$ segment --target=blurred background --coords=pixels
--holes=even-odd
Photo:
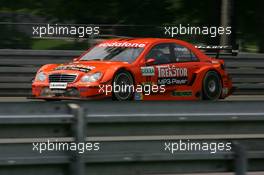
[[[264,2],[255,0],[248,1],[228,0],[204,0],[200,1],[194,0],[135,0],[131,1],[113,0],[109,1],[103,0],[76,0],[72,1],[66,0],[37,0],[0,0],[0,49],[64,50],[82,50],[86,49],[91,45],[91,41],[97,39],[110,38],[114,36],[139,37],[164,37],[164,26],[176,26],[180,24],[198,26],[232,26],[232,35],[227,38],[212,38],[208,36],[182,36],[176,37],[193,43],[200,42],[207,44],[216,45],[221,44],[221,40],[230,45],[239,44],[240,51],[264,53],[264,20],[263,11]],[[83,38],[75,37],[51,37],[41,38],[32,36],[32,26],[48,24],[80,25],[89,25],[100,26],[100,35],[95,37],[91,36]]]

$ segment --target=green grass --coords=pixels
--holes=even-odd
[[[55,47],[61,46],[61,45],[65,44],[65,41],[63,40],[56,40],[40,39],[35,39],[34,41],[33,39],[32,49],[35,50],[47,50],[51,49]]]
[[[79,42],[72,40],[68,40],[50,39],[33,39],[32,49],[35,50],[85,50],[89,47],[88,43],[83,41],[84,42]]]

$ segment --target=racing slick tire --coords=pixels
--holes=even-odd
[[[222,87],[221,80],[217,72],[213,71],[208,71],[210,72],[207,72],[203,80],[202,94],[202,98],[205,100],[216,100],[220,98],[222,91]]]
[[[134,87],[132,88],[130,87],[134,86],[134,83],[132,75],[128,72],[124,70],[120,70],[122,71],[118,71],[115,76],[112,83],[112,99],[114,100],[121,101],[132,100],[133,98],[133,91]]]

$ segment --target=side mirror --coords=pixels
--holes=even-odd
[[[147,66],[152,65],[154,64],[156,60],[154,58],[151,58],[147,59],[145,63],[147,64],[145,65],[149,65]]]
[[[79,61],[79,57],[77,57],[73,59],[73,62]]]

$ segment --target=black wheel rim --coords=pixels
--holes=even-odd
[[[114,91],[115,97],[119,100],[127,100],[131,97],[132,91],[131,92],[133,84],[131,78],[128,74],[124,73],[121,73],[119,74],[115,77],[114,85],[113,89],[114,88],[120,87],[118,88],[118,92]]]
[[[220,82],[218,78],[216,76],[212,75],[210,76],[208,76],[205,83],[206,84],[205,89],[207,96],[212,99],[217,98],[220,94]]]

